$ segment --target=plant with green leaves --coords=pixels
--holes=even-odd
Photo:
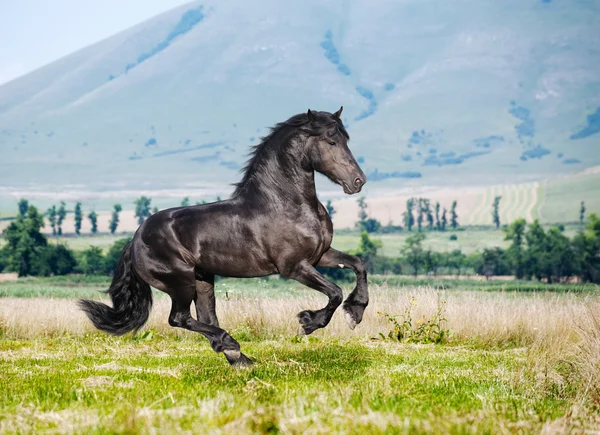
[[[190,199],[189,197],[185,197],[181,202],[181,206],[184,207],[186,207],[190,205]]]
[[[585,219],[585,214],[586,210],[585,203],[584,201],[581,201],[580,206],[580,210],[579,215],[580,225],[583,227]]]
[[[392,324],[392,328],[387,335],[380,333],[381,338],[386,339],[390,339],[408,343],[429,344],[442,344],[450,334],[450,330],[443,327],[446,321],[445,312],[446,301],[442,300],[438,293],[436,307],[434,313],[430,316],[423,314],[419,317],[415,317],[414,309],[416,308],[418,300],[415,296],[409,296],[402,315],[393,315],[383,312],[378,312],[378,314],[384,317]]]

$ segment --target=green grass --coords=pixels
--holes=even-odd
[[[406,286],[410,287],[421,286],[450,290],[464,289],[486,291],[548,292],[563,293],[593,293],[599,291],[599,286],[594,284],[549,284],[532,281],[511,281],[497,280],[485,281],[470,279],[462,279],[414,278],[410,276],[394,276],[372,275],[369,279],[370,284],[380,285],[384,284],[391,287]],[[20,298],[47,297],[58,299],[72,299],[86,297],[95,297],[110,286],[110,277],[102,276],[92,276],[70,275],[71,276],[24,278],[14,281],[0,282],[0,297],[16,297]],[[286,280],[276,276],[267,278],[241,279],[218,279],[215,286],[217,296],[224,299],[246,297],[267,297],[290,298],[303,297],[314,293],[314,291],[293,280]],[[164,292],[154,291],[155,298],[165,297]],[[342,284],[346,287],[351,286],[350,282]]]
[[[5,388],[0,389],[0,429],[4,432],[70,431],[91,433],[148,432],[155,428],[166,434],[184,431],[203,433],[216,430],[232,433],[322,432],[373,433],[449,433],[514,431],[537,432],[545,422],[565,415],[570,408],[569,395],[560,389],[532,390],[535,381],[522,370],[527,358],[527,350],[498,351],[434,345],[404,345],[390,342],[285,339],[242,343],[244,350],[258,364],[248,369],[230,369],[222,356],[214,353],[203,338],[193,335],[155,334],[148,339],[115,338],[94,333],[77,337],[71,336],[31,340],[1,339],[0,344],[0,370]]]

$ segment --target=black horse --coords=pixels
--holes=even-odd
[[[98,329],[117,335],[139,329],[147,321],[152,303],[151,286],[168,294],[173,301],[168,324],[204,334],[216,352],[223,352],[231,365],[244,365],[252,363],[240,350],[240,344],[219,326],[215,310],[214,276],[241,277],[259,277],[278,273],[323,293],[329,298],[328,304],[321,310],[299,312],[298,317],[303,333],[308,334],[327,325],[343,299],[342,289],[319,273],[314,267],[348,267],[356,273],[357,285],[342,305],[350,328],[361,322],[368,300],[367,275],[361,258],[331,249],[333,229],[331,220],[316,194],[314,171],[320,172],[342,187],[347,194],[359,193],[367,179],[348,147],[349,136],[340,119],[341,109],[337,113],[311,112],[297,115],[275,126],[267,137],[255,147],[231,198],[227,200],[203,205],[167,209],[152,215],[138,229],[131,243],[125,246],[108,292],[114,307],[90,300],[82,300],[78,303]],[[196,310],[196,320],[192,316],[190,310],[193,300]]]

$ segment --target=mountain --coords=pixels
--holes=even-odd
[[[351,147],[368,175],[370,191],[410,186],[491,184],[532,180],[600,165],[600,31],[600,3],[596,0],[456,0],[415,0],[366,2],[346,0],[287,2],[275,1],[213,0],[186,4],[86,48],[0,87],[0,187],[37,186],[60,190],[83,184],[88,189],[205,187],[208,191],[236,181],[250,146],[257,143],[270,126],[306,109],[334,111],[344,104],[343,117],[351,135]]]

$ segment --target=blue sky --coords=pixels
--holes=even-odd
[[[190,1],[184,0],[0,0],[0,84],[4,83],[91,44],[119,32],[160,13]]]

